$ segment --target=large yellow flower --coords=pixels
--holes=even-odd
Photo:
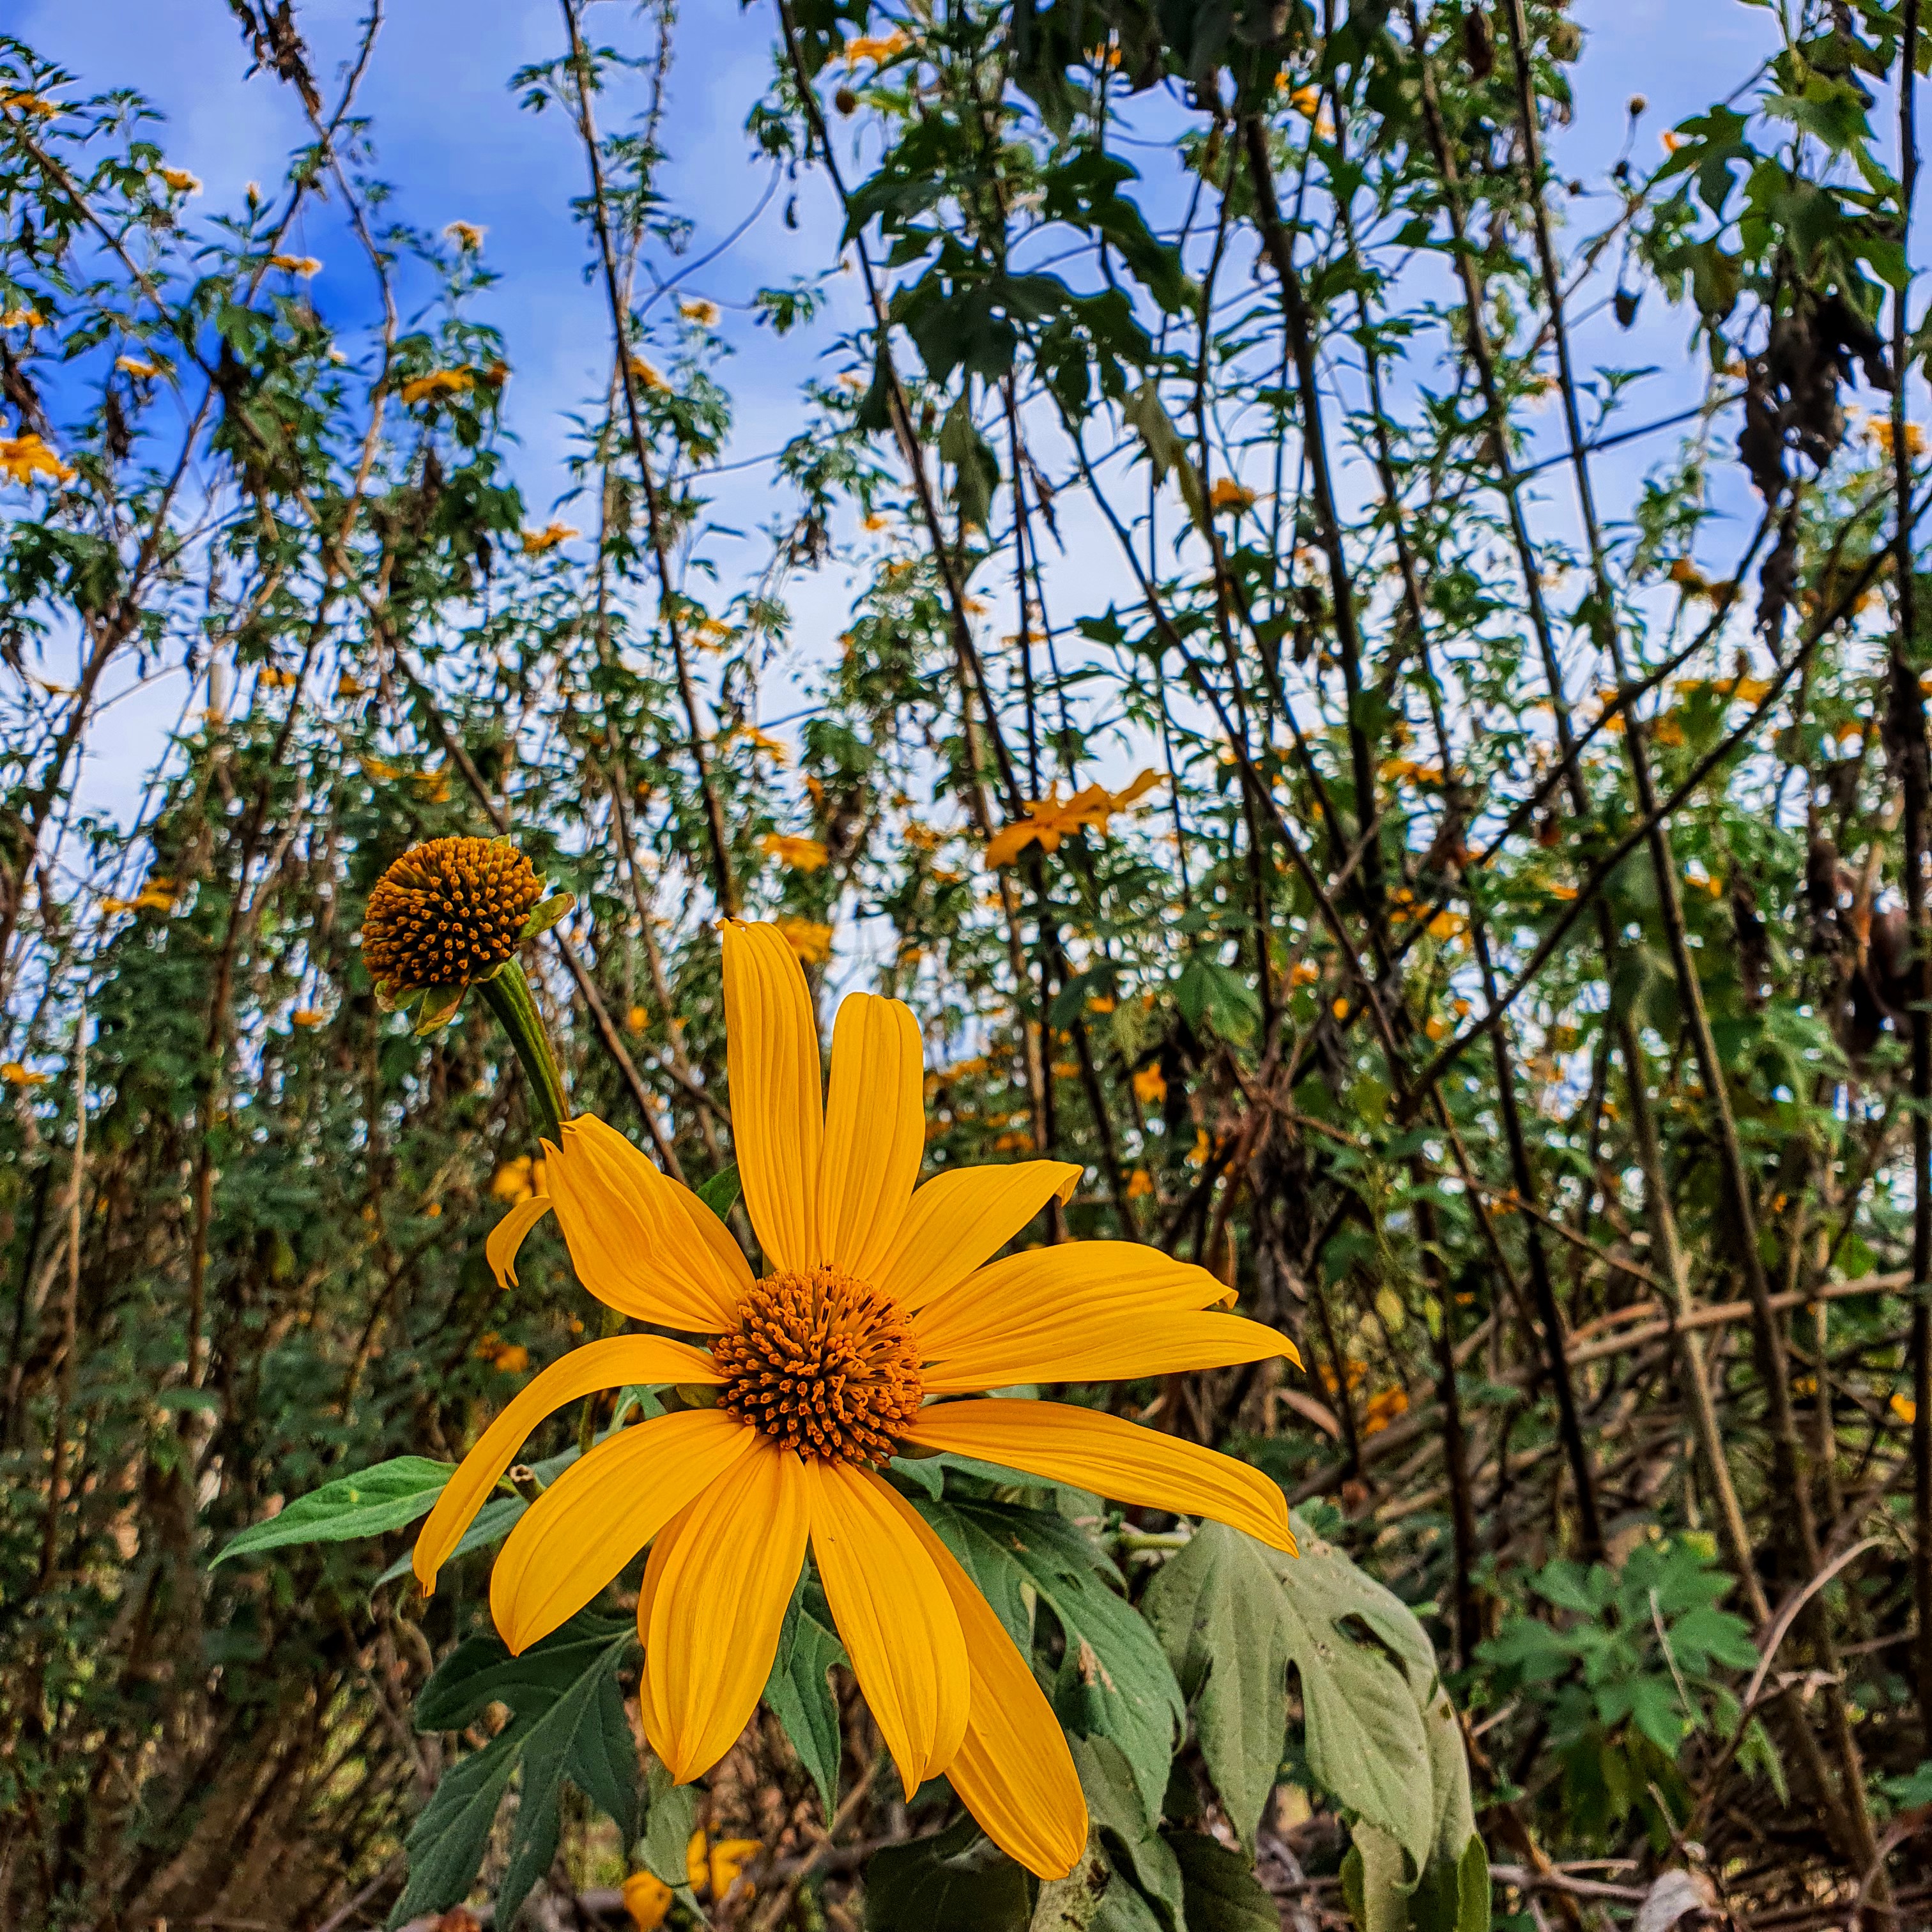
[[[1078,1166],[1043,1160],[943,1173],[916,1187],[925,1140],[920,1032],[904,1004],[854,994],[838,1010],[826,1100],[810,995],[794,950],[774,926],[730,924],[723,941],[730,1090],[743,1194],[767,1269],[758,1280],[719,1218],[599,1120],[578,1117],[544,1149],[547,1190],[515,1205],[490,1238],[490,1262],[505,1277],[529,1228],[553,1209],[584,1286],[612,1308],[653,1326],[711,1338],[710,1346],[627,1334],[582,1346],[536,1377],[484,1432],[426,1521],[413,1563],[426,1591],[533,1426],[562,1406],[610,1386],[667,1384],[716,1397],[623,1430],[568,1468],[519,1520],[496,1562],[490,1593],[496,1624],[513,1652],[536,1642],[588,1603],[648,1544],[639,1610],[641,1716],[649,1742],[680,1783],[708,1770],[737,1739],[758,1702],[808,1546],[854,1670],[908,1792],[942,1772],[994,1842],[1043,1877],[1070,1871],[1085,1843],[1086,1811],[1066,1742],[1030,1669],[958,1562],[876,1468],[900,1447],[953,1451],[1141,1505],[1218,1518],[1282,1549],[1294,1547],[1280,1489],[1235,1460],[1090,1409],[1028,1399],[950,1400],[1012,1384],[1138,1378],[1294,1354],[1276,1330],[1221,1311],[1228,1292],[1204,1270],[1139,1245],[1096,1240],[988,1258],[1080,1176]]]

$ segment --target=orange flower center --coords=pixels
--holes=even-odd
[[[719,1337],[712,1352],[725,1376],[719,1406],[801,1452],[842,1462],[877,1464],[892,1456],[894,1435],[911,1422],[921,1402],[922,1388],[915,1342],[905,1317],[890,1297],[832,1267],[823,1265],[764,1279],[746,1296],[736,1332]]]

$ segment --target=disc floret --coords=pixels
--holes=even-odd
[[[542,884],[529,861],[510,840],[458,836],[438,838],[412,848],[388,867],[370,895],[364,916],[364,957],[374,979],[398,994],[424,988],[462,988],[488,979],[513,956],[531,913],[544,896]]]
[[[742,1302],[739,1329],[718,1339],[712,1352],[725,1376],[718,1405],[804,1454],[838,1462],[872,1465],[885,1462],[895,1452],[895,1437],[916,1418],[923,1395],[917,1351],[909,1322],[890,1297],[830,1265],[770,1276],[756,1284]]]

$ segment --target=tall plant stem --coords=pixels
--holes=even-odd
[[[741,907],[722,803],[711,770],[688,649],[680,620],[680,599],[671,568],[669,518],[651,467],[650,440],[643,424],[638,395],[638,377],[631,353],[626,309],[622,296],[597,131],[590,105],[590,62],[581,34],[577,0],[559,0],[570,42],[572,70],[577,94],[577,116],[591,182],[591,209],[613,334],[614,351],[632,445],[645,497],[647,521],[659,586],[659,610],[670,646],[676,679],[690,735],[690,746],[701,793],[712,866],[712,884],[720,909],[727,917],[735,917]]]
[[[1911,453],[1906,432],[1908,372],[1912,366],[1907,286],[1895,292],[1892,318],[1895,386],[1892,403],[1892,447],[1896,507],[1893,554],[1898,614],[1889,662],[1889,743],[1902,780],[1904,881],[1911,951],[1911,1136],[1914,1201],[1911,1264],[1912,1301],[1908,1350],[1915,1406],[1910,1440],[1913,1505],[1914,1673],[1923,1738],[1932,1742],[1932,917],[1928,916],[1927,866],[1932,824],[1932,750],[1918,663],[1917,585],[1912,545]],[[1901,249],[1908,243],[1918,160],[1916,134],[1916,64],[1919,28],[1919,0],[1904,0],[1898,66]]]
[[[543,1022],[520,964],[513,958],[493,977],[481,982],[484,998],[511,1040],[528,1082],[530,1108],[540,1137],[555,1144],[560,1144],[562,1121],[569,1117],[568,1103]]]
[[[1664,930],[1692,1050],[1700,1070],[1720,1161],[1725,1198],[1753,1313],[1760,1366],[1769,1406],[1777,1476],[1790,1504],[1786,1520],[1798,1581],[1816,1575],[1821,1566],[1807,1453],[1797,1426],[1791,1399],[1783,1333],[1771,1304],[1772,1292],[1760,1250],[1755,1199],[1730,1095],[1727,1074],[1713,1034],[1686,926],[1668,822],[1659,808],[1642,719],[1631,714],[1624,736],[1639,809],[1650,825],[1647,839]],[[1525,185],[1558,376],[1578,508],[1588,548],[1594,592],[1589,612],[1598,644],[1610,658],[1620,688],[1630,680],[1593,488],[1564,312],[1563,290],[1543,190],[1544,170],[1529,32],[1522,0],[1508,0],[1504,11],[1514,68]],[[1854,1857],[1869,1871],[1878,1856],[1864,1797],[1862,1774],[1840,1683],[1834,1680],[1824,1694],[1841,1770]],[[1821,1668],[1835,1673],[1835,1654],[1822,1602],[1813,1598],[1806,1618]]]

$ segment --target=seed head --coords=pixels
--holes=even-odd
[[[413,848],[390,866],[369,896],[362,923],[364,956],[374,979],[402,991],[428,986],[466,986],[488,976],[514,954],[528,914],[543,896],[543,886],[526,858],[508,840],[448,836]]]

